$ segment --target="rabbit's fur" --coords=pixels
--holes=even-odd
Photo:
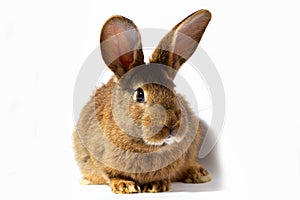
[[[173,80],[180,67],[194,52],[211,18],[210,12],[206,10],[201,10],[192,14],[174,27],[161,41],[150,59],[150,63],[145,64],[139,31],[132,21],[122,16],[113,16],[103,26],[100,38],[102,56],[105,62],[114,73],[114,77],[97,90],[83,109],[74,134],[74,146],[76,158],[82,174],[84,184],[109,184],[115,193],[158,192],[168,191],[170,187],[170,182],[177,181],[192,183],[200,183],[210,181],[212,176],[196,161],[200,146],[202,124],[192,112],[184,98],[175,92]],[[142,102],[137,102],[137,88],[143,91],[144,98]],[[192,42],[186,38],[182,35],[192,38]],[[159,127],[158,131],[153,134],[153,130]],[[122,34],[129,31],[130,34]]]

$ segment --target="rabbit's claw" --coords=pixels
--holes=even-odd
[[[205,169],[199,164],[198,165],[191,167],[187,172],[187,176],[185,180],[182,182],[189,183],[203,183],[208,182],[212,180],[212,177],[209,172]]]
[[[125,194],[136,193],[140,193],[141,191],[140,186],[135,183],[134,181],[119,179],[113,179],[111,182],[111,188],[114,193],[119,194]]]

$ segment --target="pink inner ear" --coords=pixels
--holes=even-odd
[[[118,20],[111,20],[103,29],[101,41],[106,41],[105,48],[101,49],[104,51],[105,59],[107,64],[113,63],[117,63],[121,65],[127,72],[130,66],[134,61],[134,51],[136,46],[139,42],[139,35],[136,29],[131,25]]]
[[[194,16],[192,16],[184,21],[183,21],[181,25],[177,27],[177,33],[175,36],[174,46],[173,51],[173,63],[177,61],[181,57],[185,59],[185,60],[189,58],[193,53],[197,47],[206,28],[209,22],[210,18],[210,13],[201,13]]]
[[[186,35],[190,37],[196,41],[199,42],[202,35],[204,31],[203,30],[203,22],[204,22],[203,18],[200,17],[202,16],[199,16],[189,21],[181,27],[180,26],[179,32]]]
[[[211,15],[209,11],[205,10],[201,10],[193,14],[183,21],[181,26],[179,26],[179,32],[189,36],[190,37],[199,43],[202,36],[211,18]]]
[[[134,61],[133,58],[133,52],[131,52],[133,51],[129,52],[121,56],[120,61],[121,59],[121,63],[126,70],[127,71],[129,71],[129,67],[133,62]]]

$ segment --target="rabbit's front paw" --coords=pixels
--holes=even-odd
[[[165,192],[170,190],[170,180],[163,180],[161,181],[156,181],[149,183],[148,183],[143,186],[143,190],[141,191],[145,192],[154,193],[161,192]]]
[[[203,183],[208,182],[212,180],[212,177],[207,170],[203,168],[200,164],[198,164],[190,168],[187,172],[187,176],[185,180],[183,181],[186,183]]]
[[[111,182],[111,188],[114,193],[119,194],[124,194],[137,193],[141,192],[141,190],[139,186],[133,181],[120,179],[112,179]]]

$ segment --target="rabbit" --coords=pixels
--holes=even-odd
[[[200,146],[203,123],[193,113],[183,96],[176,93],[174,81],[176,73],[187,59],[194,53],[211,18],[211,13],[207,10],[199,10],[188,16],[174,27],[160,42],[150,58],[150,62],[145,64],[142,48],[141,37],[136,25],[129,19],[122,16],[113,16],[107,20],[103,26],[100,36],[100,46],[102,57],[107,66],[114,74],[108,82],[96,90],[94,94],[83,108],[73,134],[75,157],[83,177],[82,184],[105,184],[111,187],[112,192],[119,194],[149,192],[153,193],[170,191],[171,182],[202,183],[212,180],[210,173],[196,161]]]

